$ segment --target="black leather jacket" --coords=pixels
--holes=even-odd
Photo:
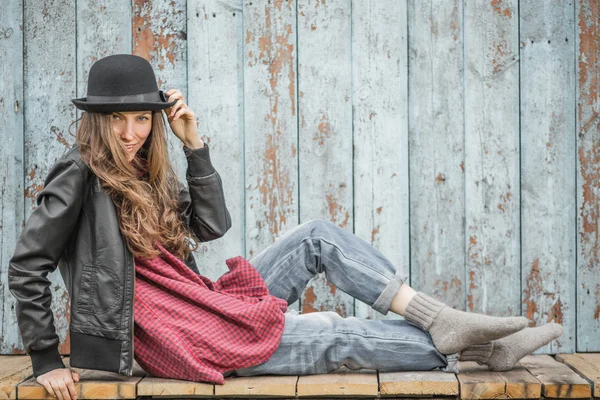
[[[78,146],[74,145],[51,169],[46,178],[43,189],[36,198],[36,206],[29,217],[18,241],[8,269],[8,287],[17,301],[16,314],[20,332],[27,354],[31,357],[34,377],[54,369],[65,367],[58,351],[59,338],[55,330],[51,302],[50,283],[46,275],[58,267],[70,297],[70,366],[74,367],[110,371],[131,377],[133,361],[133,306],[135,275],[133,256],[126,246],[118,224],[116,210],[112,199],[102,190],[98,179],[81,159]],[[191,150],[184,147],[188,165],[186,173],[187,188],[178,180],[180,215],[201,242],[209,241],[221,237],[231,226],[231,218],[225,202],[221,178],[210,161],[208,144],[202,148]],[[192,254],[184,263],[199,274]]]

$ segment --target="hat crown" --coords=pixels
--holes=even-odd
[[[122,96],[154,92],[158,91],[158,87],[153,69],[150,63],[145,59],[139,56],[128,54],[115,54],[103,58],[95,62],[89,70],[87,96]]]

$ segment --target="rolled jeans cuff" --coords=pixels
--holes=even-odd
[[[375,301],[371,307],[382,314],[386,316],[390,308],[393,300],[400,288],[404,280],[400,276],[399,274],[396,274],[390,281],[383,290],[379,296]]]

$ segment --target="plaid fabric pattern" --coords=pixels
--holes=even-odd
[[[253,266],[240,255],[226,260],[229,270],[215,282],[189,269],[183,262],[157,243],[161,255],[151,259],[135,257],[136,276],[134,310],[134,358],[146,372],[158,377],[225,384],[223,372],[256,365],[268,360],[278,347],[283,332],[287,302],[270,294],[262,278]]]

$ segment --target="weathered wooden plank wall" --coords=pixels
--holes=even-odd
[[[313,218],[323,218],[353,232],[388,256],[412,285],[460,309],[498,315],[527,315],[536,325],[556,320],[565,326],[565,335],[539,352],[600,351],[600,274],[598,229],[600,214],[599,99],[598,2],[590,0],[538,2],[531,0],[450,1],[344,0],[134,0],[129,4],[114,0],[10,0],[0,15],[0,142],[0,173],[2,177],[0,263],[1,329],[0,354],[23,352],[12,297],[5,286],[8,261],[50,167],[74,142],[75,120],[80,116],[69,99],[85,95],[88,70],[94,61],[111,53],[133,53],[147,58],[154,66],[161,89],[180,88],[197,117],[202,138],[211,146],[212,159],[223,180],[234,225],[225,237],[202,245],[196,255],[201,271],[215,281],[227,269],[223,260],[239,254],[251,259],[287,230]],[[316,277],[293,307],[304,312],[332,309],[343,315],[370,318],[400,318],[390,312],[386,317],[330,285],[324,275]],[[68,353],[69,299],[58,270],[50,275],[55,320],[64,353]],[[175,169],[183,181],[186,166],[180,142],[171,134],[168,146]]]

